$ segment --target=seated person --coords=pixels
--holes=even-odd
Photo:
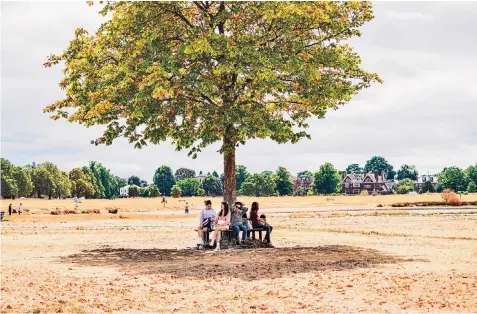
[[[216,243],[216,247],[215,250],[220,250],[221,231],[224,231],[229,229],[230,222],[230,218],[228,206],[228,203],[224,202],[222,202],[221,206],[221,210],[214,223],[215,229],[213,233],[211,239],[213,245],[213,243],[214,239]]]
[[[251,209],[250,218],[252,222],[252,226],[254,229],[257,228],[261,228],[266,230],[266,233],[264,241],[265,241],[270,244],[271,243],[270,236],[271,233],[273,229],[273,227],[269,225],[266,221],[266,219],[259,218],[258,213],[259,208],[259,204],[257,202],[253,202],[252,205]]]
[[[231,213],[230,230],[234,231],[235,238],[237,245],[242,244],[244,243],[247,236],[247,228],[243,221],[242,203],[241,202],[237,202],[236,201],[234,210]],[[240,229],[242,232],[242,240],[243,241],[239,242],[239,235]]]
[[[203,223],[206,219],[210,219],[211,222],[214,222],[217,214],[215,210],[215,209],[212,208],[212,204],[210,200],[207,200],[203,203],[205,204],[205,208],[201,210],[200,214],[198,232],[198,243],[199,245],[203,245],[207,244],[203,242],[203,233],[209,231],[207,227],[203,227],[202,225]]]

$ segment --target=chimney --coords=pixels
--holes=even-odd
[[[382,182],[383,182],[387,181],[385,179],[385,172],[383,169],[381,172]]]
[[[364,176],[362,177],[366,178],[367,172],[368,171],[364,170]]]
[[[345,179],[347,175],[347,171],[343,171],[343,175],[342,173],[343,177],[343,179]]]
[[[378,175],[379,171],[377,170],[375,170],[374,173],[376,182],[378,182],[379,178],[379,173]]]

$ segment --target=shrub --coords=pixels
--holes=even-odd
[[[175,185],[174,185],[171,190],[171,196],[174,198],[178,198],[180,197],[182,192],[179,186]]]
[[[373,191],[372,196],[376,196],[379,194],[377,192]]]
[[[313,191],[311,189],[307,191],[307,196],[312,196],[313,195]]]
[[[205,190],[201,188],[199,188],[197,192],[198,196],[205,196]]]
[[[108,208],[108,213],[115,214],[117,214],[119,210],[118,208]]]
[[[467,191],[465,191],[469,193],[473,193],[477,192],[477,186],[475,182],[474,181],[470,181],[467,187]]]
[[[63,214],[78,214],[78,212],[76,210],[72,209],[65,209],[63,212]]]
[[[59,215],[62,213],[58,210],[52,210],[50,214],[53,215]]]
[[[455,194],[452,190],[448,189],[445,189],[441,194],[441,196],[446,203],[447,204],[453,206],[461,206],[462,204],[462,202],[457,194]]]
[[[132,186],[129,186],[128,195],[130,197],[138,197],[140,195],[140,191],[138,187],[134,185],[130,185]]]
[[[76,230],[85,230],[84,226],[78,226],[77,225]]]
[[[383,205],[382,204],[378,204],[377,207],[383,207]]]
[[[366,190],[361,190],[360,195],[364,196],[368,196],[369,194],[370,193]]]

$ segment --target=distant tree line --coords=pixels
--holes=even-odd
[[[92,161],[87,165],[80,168],[74,168],[69,172],[62,171],[57,166],[50,162],[21,167],[13,165],[8,160],[1,158],[1,194],[2,198],[27,197],[43,197],[52,198],[76,196],[90,198],[115,198],[119,196],[119,188],[129,186],[129,197],[157,197],[162,195],[175,197],[206,196],[223,196],[224,174],[219,175],[216,171],[203,175],[201,171],[198,176],[194,169],[180,168],[173,172],[169,166],[163,165],[156,169],[151,184],[134,175],[127,179],[121,178],[113,174],[99,162]],[[260,173],[250,173],[244,165],[236,165],[236,182],[237,194],[245,196],[302,195],[325,194],[341,193],[342,172],[330,163],[324,163],[314,172],[307,170],[300,171],[296,178],[311,177],[314,181],[308,189],[304,190],[300,187],[294,189],[294,178],[286,168],[280,167],[274,172],[267,170]],[[440,174],[434,174],[438,179],[437,185],[427,182],[421,185],[421,190],[415,192],[440,192],[446,189],[451,189],[457,192],[477,193],[477,164],[470,166],[464,170],[454,166],[444,168]],[[397,193],[404,194],[414,190],[414,182],[419,174],[414,166],[405,164],[395,171],[392,165],[385,159],[379,156],[374,156],[365,163],[364,168],[355,163],[350,165],[345,169],[348,173],[365,171],[370,172],[384,170],[388,180],[395,180]]]

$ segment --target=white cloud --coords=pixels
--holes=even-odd
[[[431,21],[435,19],[434,16],[433,16],[429,14],[425,14],[421,12],[404,12],[388,11],[387,14],[386,14],[388,18],[398,20],[416,20]]]

